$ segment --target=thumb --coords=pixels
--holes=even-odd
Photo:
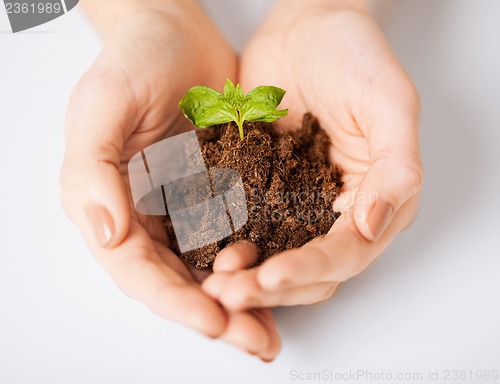
[[[398,210],[409,200],[418,193],[421,183],[421,173],[417,165],[412,166],[404,164],[399,158],[389,157],[375,161],[370,167],[364,178],[356,195],[353,214],[356,225],[359,231],[367,240],[376,241],[380,238]],[[409,223],[401,223],[400,227],[397,231],[401,230]]]
[[[82,79],[75,89],[69,103],[66,121],[66,149],[61,172],[61,195],[63,206],[71,220],[78,226],[89,246],[96,247],[113,248],[123,241],[129,231],[130,221],[130,209],[126,186],[119,170],[124,142],[133,128],[133,112],[135,107],[133,94],[127,87],[127,81],[122,81],[116,71],[106,71],[96,64]]]
[[[418,132],[419,114],[419,100],[416,91],[409,82],[390,97],[374,99],[375,101],[368,110],[365,121],[361,120],[363,124],[361,128],[368,141],[370,165],[356,194],[354,205],[354,220],[359,231],[367,240],[376,241],[380,238],[391,221],[395,213],[409,200],[419,192],[422,184],[422,166],[419,152],[419,136]],[[410,223],[401,223],[396,230],[400,231]]]

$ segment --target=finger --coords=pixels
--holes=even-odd
[[[280,287],[270,290],[263,289],[258,282],[258,269],[252,270],[240,271],[231,274],[227,273],[222,274],[214,273],[211,277],[212,281],[221,282],[217,290],[209,286],[204,286],[203,289],[212,297],[217,300],[230,312],[245,310],[251,308],[260,308],[280,306],[305,305],[314,303],[325,300],[333,294],[339,283],[329,282],[314,283],[307,285],[296,286],[290,281],[288,286]]]
[[[270,291],[261,289],[261,290],[252,294],[251,298],[252,307],[257,308],[262,308],[284,306],[307,305],[318,303],[326,300],[332,296],[339,285],[338,283],[323,282],[325,283],[317,283],[309,285]],[[238,307],[245,309],[250,307],[248,304],[243,302]],[[224,306],[224,300],[222,296],[221,302]]]
[[[271,344],[271,336],[269,333],[268,329],[256,316],[246,312],[236,312],[229,315],[226,329],[221,338],[227,342],[234,345],[248,353],[254,355],[258,355],[267,351]]]
[[[324,282],[326,283],[317,283],[305,286],[301,286],[277,291],[264,291],[259,295],[257,307],[295,306],[296,305],[308,305],[318,303],[326,300],[332,296],[340,284],[336,283]]]
[[[286,285],[279,286],[274,289],[268,290],[264,289],[260,284],[258,279],[259,271],[267,262],[260,267],[255,269],[238,271],[231,273],[213,273],[201,287],[208,295],[217,300],[230,312],[237,312],[252,308],[256,308],[305,304],[309,304],[324,300],[327,293],[333,294],[332,285],[337,284],[332,282],[317,283],[313,283],[306,285],[297,285],[290,279],[286,279]]]
[[[129,232],[125,241],[111,249],[106,249],[95,246],[90,246],[97,260],[109,274],[120,289],[130,297],[146,305],[151,311],[164,318],[192,328],[210,337],[218,337],[224,332],[226,324],[226,313],[220,306],[200,289],[198,285],[185,279],[190,275],[177,256],[162,243],[153,243],[145,230],[136,220],[132,220]],[[180,271],[184,271],[182,277]]]
[[[212,274],[212,272],[210,268],[198,269],[194,268],[192,265],[187,262],[184,262],[184,264],[188,270],[189,270],[190,274],[195,281],[200,284],[208,277]]]
[[[420,155],[418,126],[419,122],[419,101],[417,92],[406,75],[401,74],[399,81],[388,82],[384,95],[378,93],[366,96],[367,106],[356,117],[360,128],[368,139],[370,166],[362,181],[355,198],[354,213],[354,220],[359,231],[367,240],[374,241],[379,239],[400,207],[419,192],[422,184],[422,166]]]
[[[213,265],[213,271],[218,272],[231,271],[248,268],[255,264],[258,258],[257,247],[254,243],[247,241],[241,241],[223,249],[217,256]]]
[[[281,349],[281,341],[275,321],[272,313],[270,309],[266,308],[262,308],[260,309],[251,309],[249,312],[255,316],[263,325],[267,329],[268,333],[270,339],[268,347],[259,353],[259,357],[265,362],[270,362],[274,360],[279,353]]]
[[[217,300],[228,310],[232,312],[238,312],[248,308],[256,307],[258,303],[256,293],[262,290],[257,281],[257,269],[252,269],[233,272],[215,273],[207,279],[206,283],[201,288],[213,298]]]
[[[360,234],[352,219],[352,209],[342,215],[333,226],[329,233],[323,238],[309,243],[301,248],[286,251],[267,260],[259,267],[257,274],[257,284],[266,290],[276,290],[312,284],[320,282],[342,282],[360,273],[378,256],[387,245],[393,235],[392,231],[387,231],[378,242],[370,242]],[[397,219],[391,226],[397,225]]]
[[[223,249],[217,256],[214,262],[213,269],[214,273],[207,277],[202,285],[202,289],[210,296],[215,299],[219,298],[227,283],[233,275],[231,272],[251,267],[258,259],[256,244],[248,241],[241,241]]]
[[[255,337],[255,335],[247,334],[248,330],[243,329],[239,331],[233,328],[232,332],[236,334],[237,341],[235,343],[231,336],[226,338],[227,341],[236,344],[242,349],[253,354],[257,354],[264,361],[268,362],[273,360],[279,352],[281,347],[281,343],[271,311],[263,308],[256,311],[252,310],[249,312],[261,322],[267,332],[269,339],[269,346],[258,353],[255,346],[251,346],[245,341],[247,337]],[[226,283],[233,275],[233,273],[225,272],[219,272],[213,274],[203,283],[202,287],[205,292],[216,299],[219,297],[223,290]],[[257,325],[253,322],[247,321],[243,326],[248,326],[248,322],[253,327]],[[240,312],[232,312],[230,316],[237,314]],[[244,335],[240,335],[240,333],[244,333]],[[245,338],[245,340],[240,339]]]
[[[204,292],[214,299],[218,299],[222,293],[226,285],[231,279],[234,273],[228,272],[217,272],[213,273],[204,280],[201,286]]]
[[[82,231],[86,226],[92,229],[88,241],[92,241],[102,247],[114,247],[124,239],[128,231],[130,214],[129,201],[124,182],[119,170],[124,141],[135,127],[138,112],[133,92],[128,88],[126,79],[119,79],[119,72],[103,70],[98,62],[84,77],[76,88],[69,103],[66,124],[66,148],[61,175],[61,193],[64,208],[69,216]]]

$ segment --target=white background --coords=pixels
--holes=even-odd
[[[390,42],[418,86],[423,100],[422,137],[426,176],[421,213],[414,227],[399,237],[377,262],[360,276],[345,284],[327,304],[274,310],[284,343],[282,354],[273,364],[265,364],[218,341],[208,340],[187,329],[158,318],[120,293],[89,253],[75,228],[66,218],[59,204],[58,176],[63,150],[62,130],[66,101],[75,83],[100,50],[100,40],[79,10],[26,33],[12,34],[3,8],[0,4],[0,275],[0,384],[115,383],[292,383],[291,369],[302,372],[329,370],[340,372],[359,369],[374,372],[424,372],[433,369],[500,369],[500,233],[499,229],[500,199],[500,2],[492,0],[402,1],[387,31]],[[232,34],[232,41],[240,45],[253,26],[247,0],[246,13],[230,18],[235,26],[241,25],[244,34]],[[223,10],[218,11],[218,20],[224,23]],[[264,2],[259,2],[258,13],[264,11]]]

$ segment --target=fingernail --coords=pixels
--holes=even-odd
[[[241,349],[245,351],[247,353],[251,355],[256,356],[257,354],[257,352],[252,350],[245,347],[241,347]]]
[[[89,221],[94,231],[95,237],[97,242],[100,246],[104,248],[108,246],[115,231],[114,223],[110,214],[107,209],[101,206],[94,206],[89,209],[87,213]]]
[[[261,361],[265,362],[266,363],[270,363],[274,361],[276,359],[274,358],[269,358],[271,359],[260,357]]]
[[[369,213],[367,223],[370,230],[372,234],[373,241],[377,241],[383,233],[388,225],[392,217],[393,213],[393,208],[391,204],[385,201],[377,201],[374,205]]]

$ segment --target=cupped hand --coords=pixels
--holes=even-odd
[[[231,265],[252,256],[255,249],[230,248],[222,252],[215,261],[214,272],[203,284],[204,290],[230,310],[239,311],[246,308],[315,303],[329,298],[340,283],[360,273],[383,251],[394,237],[411,223],[417,212],[422,176],[422,167],[419,152],[419,98],[414,86],[394,56],[375,22],[360,6],[337,8],[340,2],[283,0],[277,5],[243,54],[240,80],[246,90],[261,84],[272,84],[287,90],[283,105],[289,109],[290,115],[278,123],[283,127],[299,127],[301,116],[306,112],[312,112],[330,136],[330,160],[342,169],[344,186],[334,208],[343,213],[326,236],[302,247],[273,256],[257,268],[243,271],[233,271]]]
[[[217,31],[201,11],[189,2],[180,2],[178,9],[173,7],[171,13],[150,11],[138,12],[122,21],[106,42],[103,52],[81,80],[74,91],[69,104],[66,123],[66,150],[61,176],[63,206],[71,219],[76,223],[95,257],[125,293],[143,303],[158,315],[190,327],[210,337],[221,338],[265,360],[273,360],[280,348],[280,342],[270,310],[247,310],[229,314],[200,288],[199,281],[204,277],[196,274],[172,252],[160,217],[146,216],[137,213],[132,204],[128,186],[127,163],[134,154],[167,136],[189,129],[190,125],[180,112],[176,104],[191,86],[199,83],[218,88],[227,77],[236,77],[236,57]],[[243,262],[237,268],[247,267]]]

